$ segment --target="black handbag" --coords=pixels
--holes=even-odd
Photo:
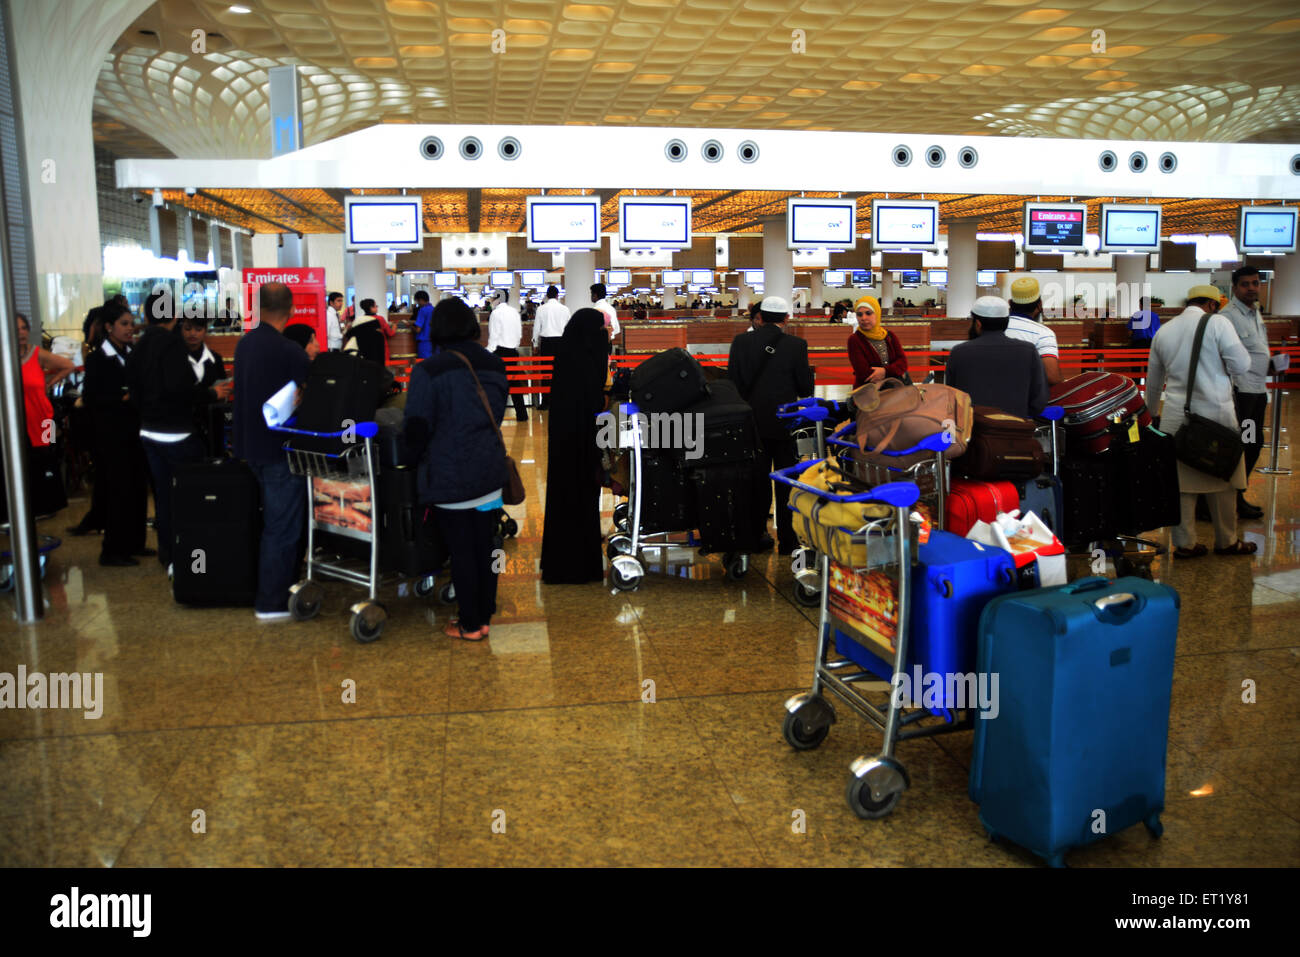
[[[1184,413],[1184,422],[1174,437],[1176,455],[1179,461],[1196,470],[1225,481],[1233,477],[1244,451],[1244,445],[1237,429],[1228,427],[1210,419],[1192,413],[1190,407],[1203,339],[1210,316],[1206,313],[1199,323],[1193,346]]]

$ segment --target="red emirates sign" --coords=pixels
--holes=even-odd
[[[262,283],[279,282],[289,287],[293,297],[293,312],[287,324],[307,324],[315,330],[318,344],[324,349],[327,343],[326,302],[326,280],[324,268],[267,267],[263,268],[247,268],[242,271],[244,317],[243,330],[245,334],[258,324],[260,311],[257,306],[259,288]]]

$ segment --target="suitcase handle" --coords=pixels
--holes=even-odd
[[[1143,600],[1138,596],[1129,592],[1122,592],[1104,596],[1092,603],[1094,612],[1099,620],[1105,623],[1116,625],[1123,624],[1137,615],[1144,605]]]
[[[1084,591],[1105,587],[1111,584],[1111,579],[1101,576],[1090,576],[1064,586],[1061,590],[1063,594],[1073,594]]]

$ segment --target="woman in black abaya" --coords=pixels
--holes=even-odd
[[[547,480],[541,565],[544,584],[577,584],[600,581],[604,578],[599,509],[601,451],[597,446],[597,415],[605,409],[605,389],[608,373],[609,337],[603,313],[590,307],[576,311],[567,324],[555,353],[549,398]]]

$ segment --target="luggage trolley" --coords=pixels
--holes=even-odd
[[[862,461],[853,453],[859,450],[855,440],[856,423],[851,420],[831,435],[827,441],[845,472],[868,487],[899,481],[908,481],[916,484],[920,495],[919,501],[932,527],[942,530],[949,484],[949,466],[946,453],[952,442],[951,437],[943,431],[927,436],[912,448],[878,453],[887,457],[902,459],[924,454],[923,458],[909,466],[890,466]]]
[[[289,437],[284,446],[292,473],[306,478],[308,517],[307,527],[306,578],[290,588],[289,609],[295,620],[310,620],[320,613],[324,595],[317,579],[335,579],[368,588],[368,598],[350,605],[350,633],[360,643],[370,643],[380,638],[388,613],[376,597],[381,582],[376,483],[377,472],[373,441],[379,430],[373,421],[355,424],[355,442],[339,442],[339,452],[328,452],[294,446],[314,444],[302,440],[343,440],[346,431],[319,433],[282,426],[271,429]],[[325,532],[368,545],[368,555],[362,571],[341,556],[335,561],[320,561],[315,555],[316,532]],[[415,592],[423,597],[434,591],[433,575],[417,580]]]
[[[777,408],[777,417],[791,422],[791,436],[796,444],[796,455],[807,466],[807,460],[825,460],[827,453],[825,422],[844,413],[842,404],[833,400],[813,398],[804,398]],[[817,550],[807,546],[800,546],[791,557],[791,566],[795,584],[794,593],[797,602],[806,607],[816,607],[820,601],[820,592]]]
[[[880,680],[880,676],[848,659],[831,660],[832,628],[852,633],[860,629],[830,605],[830,557],[820,555],[821,588],[818,648],[811,691],[796,695],[785,701],[784,738],[796,750],[813,750],[823,742],[837,717],[825,692],[830,692],[884,734],[880,753],[860,756],[851,763],[845,800],[859,817],[870,819],[888,816],[910,784],[907,772],[894,755],[895,744],[907,739],[969,729],[974,724],[969,713],[961,720],[923,725],[918,722],[933,715],[928,709],[914,709],[905,714],[900,692],[891,687],[888,704],[882,708],[868,700],[856,685]],[[830,503],[878,503],[892,506],[891,516],[869,522],[859,529],[842,529],[855,545],[866,546],[867,565],[846,570],[855,576],[884,573],[892,583],[895,608],[893,674],[905,674],[909,654],[911,577],[918,544],[912,530],[912,509],[921,495],[915,482],[906,481],[887,483],[860,493],[834,493],[799,482],[796,476],[808,463],[773,472],[772,478]]]
[[[16,578],[14,569],[15,565],[12,553],[9,549],[4,549],[0,554],[0,594],[7,593],[14,588]],[[39,558],[39,573],[42,581],[46,571],[49,555],[62,545],[61,539],[52,535],[38,534],[37,539],[37,547]],[[7,524],[2,530],[9,532]]]
[[[627,591],[637,588],[645,574],[645,552],[659,553],[665,564],[669,550],[676,548],[700,548],[702,544],[691,529],[673,529],[647,532],[642,529],[643,435],[638,407],[634,403],[626,402],[618,405],[622,420],[617,431],[619,449],[628,448],[631,454],[628,508],[621,514],[616,506],[614,518],[616,530],[609,538],[606,550],[610,563],[610,582],[616,589]],[[738,551],[728,551],[723,554],[723,562],[728,580],[738,581],[744,578],[749,569],[749,555]],[[610,412],[602,412],[596,418],[614,414]],[[684,533],[685,540],[672,540]]]

